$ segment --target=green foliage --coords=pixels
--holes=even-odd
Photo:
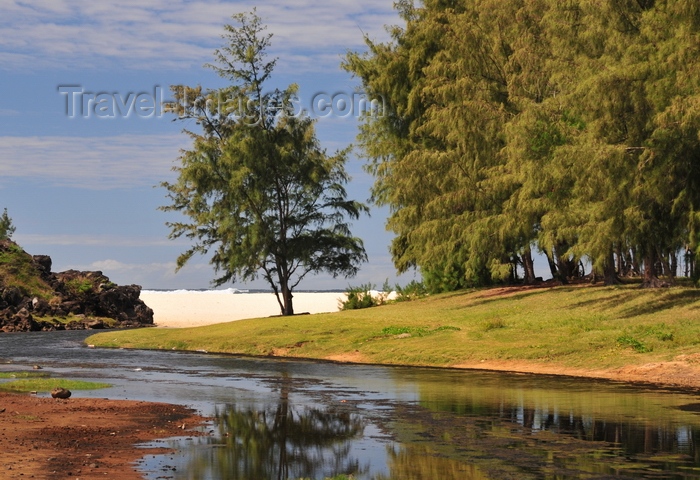
[[[272,39],[255,13],[234,15],[234,25],[225,25],[225,45],[215,52],[215,63],[206,65],[230,84],[226,87],[203,92],[201,87],[172,86],[175,102],[167,108],[180,119],[193,120],[203,129],[201,133],[187,131],[194,145],[182,153],[177,182],[162,184],[171,203],[161,210],[181,212],[189,220],[185,222],[169,222],[170,238],[187,237],[194,245],[177,259],[178,269],[196,254],[210,254],[215,271],[221,274],[214,282],[217,286],[235,280],[252,280],[260,275],[268,282],[276,295],[283,315],[293,315],[292,291],[309,274],[321,272],[352,277],[367,258],[361,239],[351,236],[349,219],[356,219],[368,210],[364,204],[347,199],[345,186],[349,180],[345,167],[349,149],[329,155],[321,147],[315,133],[314,121],[296,110],[295,101],[298,86],[292,85],[283,90],[265,91],[277,60],[268,60],[266,52]]]
[[[7,212],[7,208],[5,208],[0,218],[0,240],[10,239],[15,231],[16,228],[13,226],[12,221]]]
[[[657,267],[662,266],[666,276],[674,276],[670,267],[682,248],[700,255],[700,140],[697,133],[700,128],[700,59],[698,9],[688,0],[665,2],[627,2],[484,0],[468,2],[406,1],[396,3],[405,26],[391,28],[392,41],[380,44],[367,39],[368,53],[348,53],[343,66],[359,78],[369,97],[384,98],[388,113],[379,119],[365,118],[357,138],[375,178],[373,200],[391,208],[387,226],[396,234],[390,251],[398,271],[419,268],[431,293],[510,280],[517,266],[525,264],[532,248],[548,254],[554,276],[565,282],[576,274],[579,261],[586,257],[607,282],[615,284],[617,275],[644,275],[645,285],[656,286]],[[698,262],[693,259],[695,280],[700,274]],[[526,270],[526,282],[534,281],[533,273]]]
[[[391,327],[386,327],[381,330],[382,335],[396,335],[409,334],[414,331],[416,332],[421,329],[416,329],[409,327],[403,327],[389,326]]]
[[[622,346],[629,346],[634,350],[639,353],[646,353],[651,351],[645,344],[633,337],[628,335],[624,335],[617,338],[617,343]]]
[[[91,293],[93,290],[93,286],[92,282],[88,279],[75,278],[65,282],[66,287],[73,293],[81,294],[83,295]]]
[[[383,303],[381,295],[372,296],[372,292],[375,287],[372,283],[368,283],[356,287],[350,286],[347,291],[347,299],[341,302],[340,307],[341,310],[350,310],[368,308],[377,306]]]
[[[428,295],[428,290],[423,282],[418,282],[415,280],[413,280],[403,287],[397,284],[394,289],[397,295],[395,301],[399,302],[415,300]]]
[[[427,290],[431,293],[440,293],[457,290],[467,286],[463,270],[459,268],[452,268],[448,267],[443,269],[431,268],[422,268],[422,277]]]
[[[376,285],[369,283],[360,285],[355,287],[350,286],[346,293],[347,297],[345,301],[340,302],[339,308],[342,310],[350,310],[368,308],[395,302],[402,302],[414,300],[428,295],[428,291],[422,282],[412,281],[403,288],[398,284],[391,288],[387,279],[384,283],[381,291],[375,291]],[[389,299],[391,293],[395,293],[395,298]]]

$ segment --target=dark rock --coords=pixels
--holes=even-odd
[[[84,305],[80,301],[76,300],[72,300],[70,301],[66,301],[62,302],[60,307],[62,311],[66,312],[70,314],[78,315],[82,313],[84,309]]]
[[[45,275],[50,275],[52,266],[52,260],[50,256],[46,255],[34,255],[32,258],[40,271]]]
[[[34,320],[32,316],[26,308],[22,308],[13,316],[3,322],[2,331],[7,332],[37,331],[41,331],[41,326]]]
[[[55,387],[51,392],[51,394],[52,398],[65,399],[66,399],[70,398],[71,394],[72,394],[70,390],[60,387]]]
[[[10,306],[18,306],[23,302],[24,296],[22,292],[18,287],[10,286],[5,288],[2,292],[2,298],[5,303]]]
[[[41,296],[29,296],[21,289],[11,284],[11,273],[9,284],[2,284],[4,279],[0,277],[0,330],[5,332],[68,329],[93,329],[110,328],[103,318],[109,318],[116,321],[115,327],[140,327],[153,325],[153,312],[140,298],[141,287],[137,285],[118,286],[112,282],[100,271],[84,271],[70,270],[58,273],[51,273],[52,259],[45,255],[30,256],[10,240],[1,240],[0,245],[0,253],[6,252],[18,259],[17,264],[23,268],[23,275],[28,272],[44,285]],[[46,320],[48,316],[67,318],[70,314],[80,318],[65,325],[55,320]],[[37,322],[32,315],[42,318]],[[101,317],[97,319],[89,317]]]
[[[146,325],[153,325],[153,311],[148,307],[139,299],[141,288],[139,285],[129,285],[127,286],[118,286],[105,290],[98,294],[95,314],[98,316],[103,316],[116,319],[122,321],[134,321]]]
[[[65,329],[68,330],[84,330],[86,325],[82,322],[76,321],[71,321],[66,324],[65,325]]]
[[[32,298],[32,310],[36,315],[40,316],[44,316],[50,313],[52,309],[48,301],[37,297]]]

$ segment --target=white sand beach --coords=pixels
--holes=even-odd
[[[192,291],[183,290],[173,291],[157,291],[143,290],[140,297],[154,312],[154,323],[159,327],[190,327],[221,323],[250,318],[266,317],[280,314],[280,308],[273,293],[234,293],[230,290]],[[345,293],[333,292],[311,293],[301,292],[294,294],[294,310],[298,313],[321,313],[338,311],[339,301],[345,298]]]

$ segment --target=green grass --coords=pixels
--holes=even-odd
[[[74,294],[88,294],[92,292],[93,288],[93,284],[89,279],[83,278],[75,278],[65,282],[66,288]]]
[[[106,317],[91,316],[79,317],[73,314],[68,314],[66,317],[60,317],[51,315],[45,316],[33,316],[34,320],[38,322],[47,322],[55,325],[59,325],[61,324],[66,325],[72,322],[79,322],[100,320],[107,327],[111,328],[117,326],[118,321],[112,318]]]
[[[14,392],[48,392],[57,387],[65,388],[72,391],[83,390],[92,390],[112,387],[106,383],[89,382],[83,381],[64,379],[38,378],[32,378],[30,379],[21,379],[8,382],[0,383],[0,390]]]
[[[454,366],[492,360],[506,360],[555,363],[563,366],[585,368],[612,368],[627,365],[670,360],[681,354],[700,353],[700,290],[686,287],[652,290],[628,286],[615,287],[586,286],[515,290],[484,290],[446,294],[372,308],[306,316],[255,319],[188,329],[147,329],[100,333],[85,341],[96,346],[175,350],[200,350],[244,355],[300,357],[318,359],[346,359],[368,363],[434,366]]]
[[[0,372],[0,379],[17,378],[44,378],[49,377],[49,374],[44,372],[38,372],[32,371],[30,372],[18,371],[16,372]]]
[[[22,291],[32,296],[37,296],[48,300],[53,297],[54,293],[52,288],[42,279],[40,274],[33,262],[32,257],[21,249],[18,245],[11,245],[9,249],[5,251],[0,251],[0,283],[3,285],[9,285],[17,287]]]
[[[351,475],[349,476],[343,475],[337,475],[339,476],[330,477],[326,477],[326,479],[324,480],[352,480],[355,478]],[[303,478],[299,480],[312,480],[308,478],[307,478]]]

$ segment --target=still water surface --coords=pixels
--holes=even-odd
[[[192,406],[213,419],[206,437],[171,439],[160,443],[178,448],[176,454],[144,457],[140,465],[146,479],[205,480],[321,479],[338,474],[351,474],[357,479],[467,479],[700,479],[700,397],[692,392],[655,389],[619,383],[556,377],[429,369],[342,365],[310,362],[240,358],[231,356],[166,352],[88,349],[81,344],[87,332],[53,332],[0,336],[0,371],[27,370],[37,363],[54,376],[105,381],[114,386],[106,390],[74,392],[74,396],[118,398],[179,403]]]

